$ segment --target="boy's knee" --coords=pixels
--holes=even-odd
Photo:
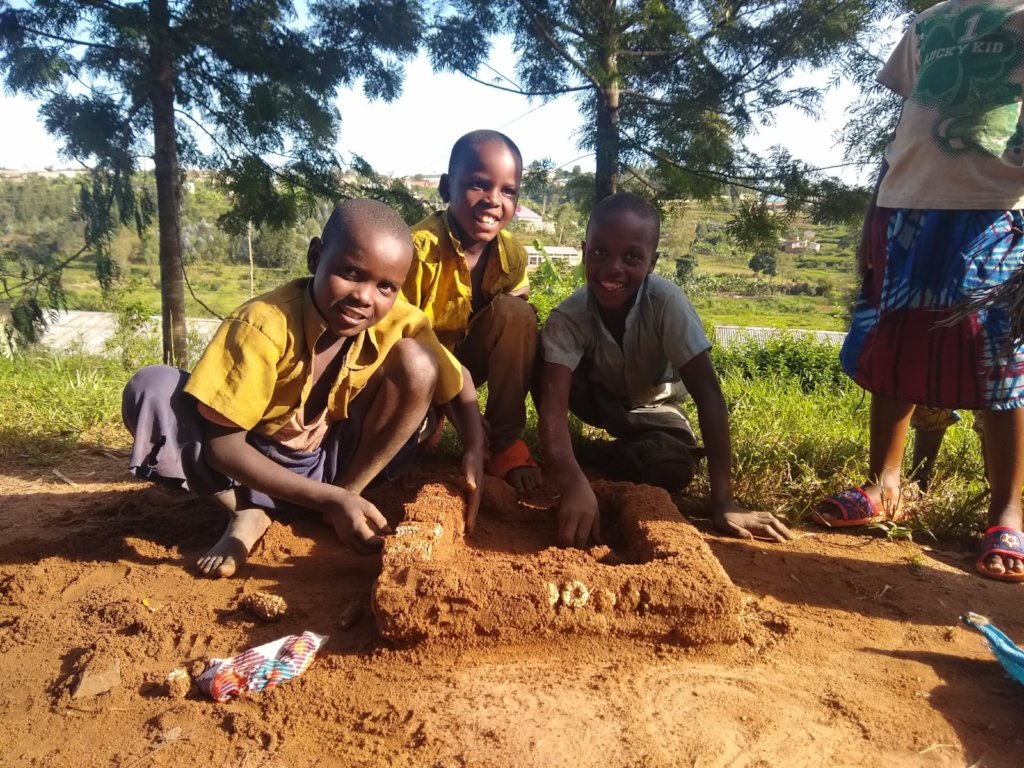
[[[535,308],[524,299],[520,297],[507,294],[500,294],[492,300],[492,311],[494,315],[494,321],[501,329],[538,334],[538,317]]]
[[[188,377],[187,373],[171,366],[161,365],[152,365],[141,369],[127,382],[122,394],[122,419],[127,429],[134,435],[144,400],[170,402],[171,398],[183,387]]]
[[[402,339],[394,345],[388,355],[387,362],[389,373],[402,388],[412,392],[433,392],[438,376],[438,363],[432,349],[414,339]]]

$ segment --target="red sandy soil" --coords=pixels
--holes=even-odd
[[[494,766],[732,766],[975,766],[1015,768],[1024,764],[1024,688],[1010,680],[992,659],[980,636],[956,624],[960,612],[983,613],[1015,639],[1024,641],[1024,587],[983,580],[973,573],[973,555],[954,544],[920,545],[864,535],[814,531],[785,546],[720,537],[703,519],[692,523],[738,590],[738,642],[685,646],[667,636],[576,631],[565,618],[556,631],[448,639],[397,647],[379,633],[369,606],[382,559],[355,554],[338,543],[325,525],[300,514],[275,523],[240,576],[230,580],[199,579],[189,565],[219,536],[225,521],[211,504],[126,479],[121,458],[81,452],[54,469],[0,466],[0,764],[6,766]],[[202,663],[304,629],[331,636],[308,672],[279,688],[217,705],[194,689],[184,698],[170,698],[162,682],[173,667],[201,668]],[[490,505],[468,546],[497,573],[517,551],[517,535]],[[388,514],[399,514],[424,483],[450,481],[452,468],[424,465],[405,484],[380,491],[373,497]],[[120,663],[121,684],[95,697],[70,697],[81,671],[100,668],[112,658]],[[264,623],[238,607],[241,596],[259,589],[285,598],[290,612],[277,623]],[[537,561],[558,563],[587,554],[542,549]],[[532,536],[554,526],[542,504]],[[504,585],[498,578],[483,587],[500,606]],[[346,628],[354,603],[363,617]],[[590,554],[610,563],[608,548]]]

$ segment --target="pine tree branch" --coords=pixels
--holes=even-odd
[[[556,40],[549,30],[541,22],[541,14],[526,0],[518,0],[519,5],[531,19],[534,29],[563,60],[576,70],[583,79],[591,83],[594,88],[599,89],[603,87],[599,80],[580,62]]]
[[[26,32],[41,38],[57,41],[68,45],[105,50],[113,53],[124,59],[134,59],[124,49],[98,42],[77,39],[50,33],[31,27],[21,25],[21,29]]]
[[[582,86],[568,87],[547,91],[527,91],[517,87],[513,88],[484,80],[474,75],[463,69],[459,68],[456,71],[471,80],[479,84],[498,90],[516,94],[522,96],[531,97],[554,96],[563,95],[574,92],[591,90],[592,86]]]
[[[85,244],[76,252],[62,261],[55,264],[41,273],[12,286],[8,286],[6,280],[6,276],[4,276],[3,283],[4,285],[3,294],[13,300],[15,299],[14,292],[34,284],[41,284],[46,277],[59,273],[74,261],[84,255],[94,244],[90,242]]]
[[[184,261],[181,261],[181,271],[184,282],[192,298],[209,314],[213,317],[223,322],[223,317],[214,311],[204,302],[196,294],[190,282]]]

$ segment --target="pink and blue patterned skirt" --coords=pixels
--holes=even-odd
[[[872,267],[865,275],[853,314],[852,325],[839,355],[844,369],[864,390],[898,400],[936,407],[1000,410],[1024,407],[1024,345],[1010,345],[1011,327],[1009,310],[999,303],[966,315],[961,311],[965,302],[1007,281],[1024,263],[1024,218],[1021,211],[974,211],[891,209],[877,208],[869,223]]]

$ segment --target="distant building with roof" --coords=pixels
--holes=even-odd
[[[789,253],[816,252],[820,252],[821,248],[820,244],[811,240],[805,239],[795,239],[785,241],[782,246],[784,252]]]
[[[529,244],[525,249],[528,255],[527,270],[534,270],[543,263],[545,253],[551,261],[563,263],[570,267],[578,265],[582,260],[582,252],[577,248],[570,246],[542,246],[544,252]]]
[[[541,215],[535,211],[523,205],[518,205],[512,221],[519,221],[525,230],[536,232],[554,233],[556,228],[555,222],[545,221]]]

